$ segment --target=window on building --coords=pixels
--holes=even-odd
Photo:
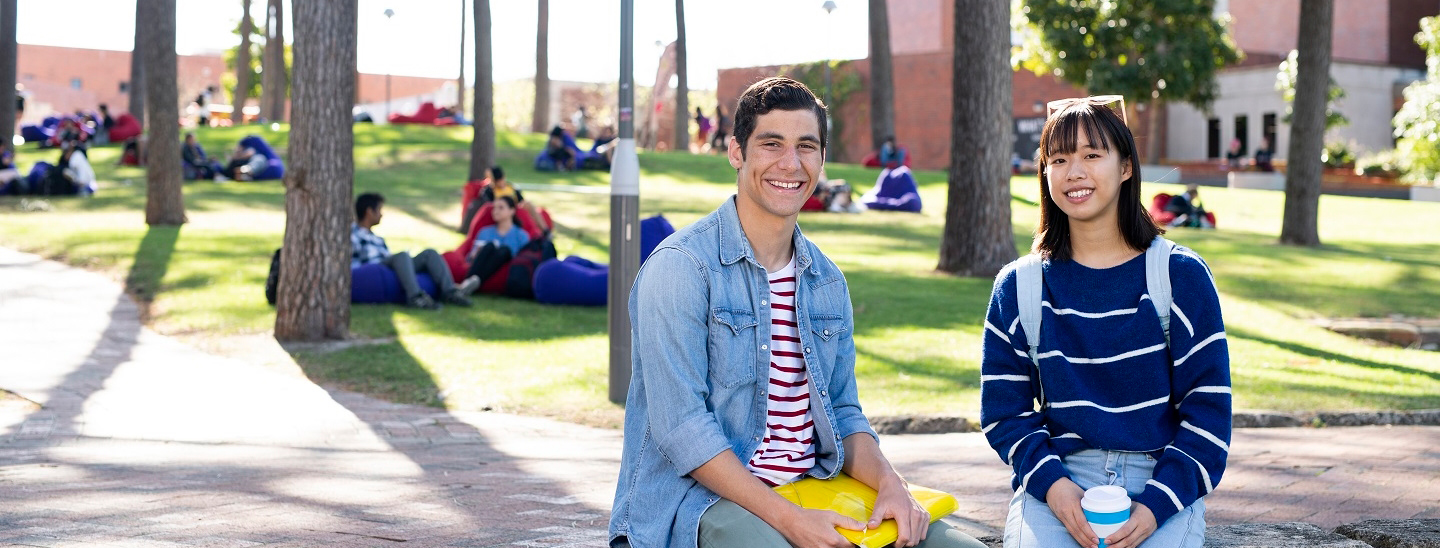
[[[1234,138],[1239,141],[1239,152],[1241,156],[1249,156],[1248,129],[1248,115],[1237,115],[1235,118]]]
[[[1277,123],[1277,115],[1273,112],[1262,114],[1262,134],[1265,139],[1271,151],[1274,152],[1276,147]]]
[[[78,90],[82,89],[82,79],[78,77],[73,77],[70,82],[70,87],[73,89]]]
[[[1219,118],[1212,118],[1208,120],[1207,129],[1207,158],[1213,159],[1217,159],[1221,157],[1221,123]]]
[[[119,84],[119,93],[129,93],[130,86],[128,81],[121,81]]]

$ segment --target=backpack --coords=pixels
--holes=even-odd
[[[280,271],[280,263],[281,249],[277,248],[272,257],[264,289],[265,295],[268,303],[273,306],[277,301],[277,294]]]
[[[1016,287],[1019,321],[1029,344],[1029,355],[1038,375],[1039,369],[1038,353],[1041,321],[1043,314],[1043,273],[1041,256],[1032,253],[1021,258],[1016,267]],[[1171,306],[1173,301],[1172,289],[1169,278],[1169,257],[1180,247],[1173,242],[1157,235],[1145,252],[1147,292],[1155,308],[1165,335],[1168,348],[1170,337],[1169,323]],[[1043,405],[1045,401],[1042,384],[1040,399]]]

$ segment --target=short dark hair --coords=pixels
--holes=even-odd
[[[384,198],[381,194],[373,192],[367,192],[359,195],[356,199],[355,205],[356,219],[359,220],[364,218],[367,212],[378,207],[384,203]]]
[[[504,169],[498,165],[493,165],[490,169],[492,176],[492,180],[504,179],[505,175]]]
[[[506,203],[511,209],[516,209],[517,203],[515,199],[511,196],[507,196],[496,197],[496,201],[502,201]]]
[[[1046,167],[1050,155],[1072,153],[1080,147],[1080,133],[1082,129],[1095,146],[1117,153],[1121,161],[1130,163],[1131,175],[1121,183],[1118,206],[1119,229],[1127,245],[1139,252],[1147,249],[1154,237],[1164,233],[1151,217],[1140,199],[1140,166],[1133,135],[1119,116],[1108,107],[1081,102],[1067,107],[1051,115],[1043,127],[1036,162],[1039,177],[1041,214],[1031,250],[1053,261],[1064,261],[1072,258],[1068,217],[1050,196]]]
[[[802,83],[786,77],[769,77],[752,84],[738,99],[734,117],[733,130],[734,137],[741,150],[742,159],[746,153],[745,148],[759,116],[775,110],[811,110],[816,114],[819,125],[821,151],[824,152],[828,143],[826,106],[811,90]]]

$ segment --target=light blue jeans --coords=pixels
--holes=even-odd
[[[1153,475],[1155,460],[1146,453],[1092,450],[1076,452],[1064,458],[1063,462],[1073,481],[1085,490],[1099,485],[1122,485],[1133,498],[1143,491],[1146,483]],[[1047,504],[1018,489],[1010,504],[1004,537],[1004,548],[1061,548],[1078,547],[1078,544],[1052,512]],[[1202,548],[1205,533],[1204,503],[1203,497],[1162,524],[1141,546],[1161,548]]]

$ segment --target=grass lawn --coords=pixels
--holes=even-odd
[[[1309,320],[1329,317],[1440,316],[1440,233],[1422,224],[1440,217],[1440,204],[1324,196],[1320,208],[1322,248],[1277,246],[1283,194],[1275,192],[1203,188],[1202,199],[1219,216],[1220,231],[1172,230],[1170,237],[1205,256],[1216,276],[1227,321],[1237,408],[1288,411],[1440,408],[1440,353],[1381,346],[1330,333]],[[94,198],[50,200],[50,211],[23,211],[18,198],[0,198],[0,243],[113,275],[141,300],[151,328],[219,349],[226,341],[263,340],[275,318],[261,291],[270,256],[283,239],[284,197],[281,183],[190,183],[184,188],[189,223],[179,228],[148,228],[143,224],[144,172],[114,165],[118,147],[91,151],[102,189]],[[312,379],[398,401],[470,409],[500,409],[616,426],[623,410],[607,401],[607,320],[604,308],[560,307],[481,295],[473,308],[448,307],[437,312],[368,305],[352,309],[353,335],[379,342],[336,351],[295,350],[292,357]],[[945,173],[918,171],[926,213],[802,214],[801,227],[848,273],[856,312],[857,369],[863,402],[869,414],[940,413],[977,417],[980,331],[992,280],[953,277],[934,273],[946,197]],[[387,196],[386,220],[377,230],[396,250],[458,246],[459,190],[467,172],[469,128],[356,126],[356,192],[379,191]],[[663,214],[678,228],[708,213],[733,192],[734,172],[720,156],[642,153],[641,215]],[[526,197],[548,208],[556,219],[559,253],[607,260],[608,195],[531,189]],[[607,173],[539,174],[528,167],[544,136],[500,134],[500,162],[518,185],[581,185],[605,188]],[[1037,214],[1038,182],[1031,176],[1012,180],[1016,245],[1026,249]],[[243,134],[262,131],[262,127],[202,129],[197,136],[212,155],[223,156]],[[868,189],[877,172],[850,165],[830,165],[828,174]],[[25,146],[17,158],[23,167],[59,155]],[[287,127],[264,135],[283,151]],[[1176,186],[1147,185],[1144,195],[1180,191]]]

